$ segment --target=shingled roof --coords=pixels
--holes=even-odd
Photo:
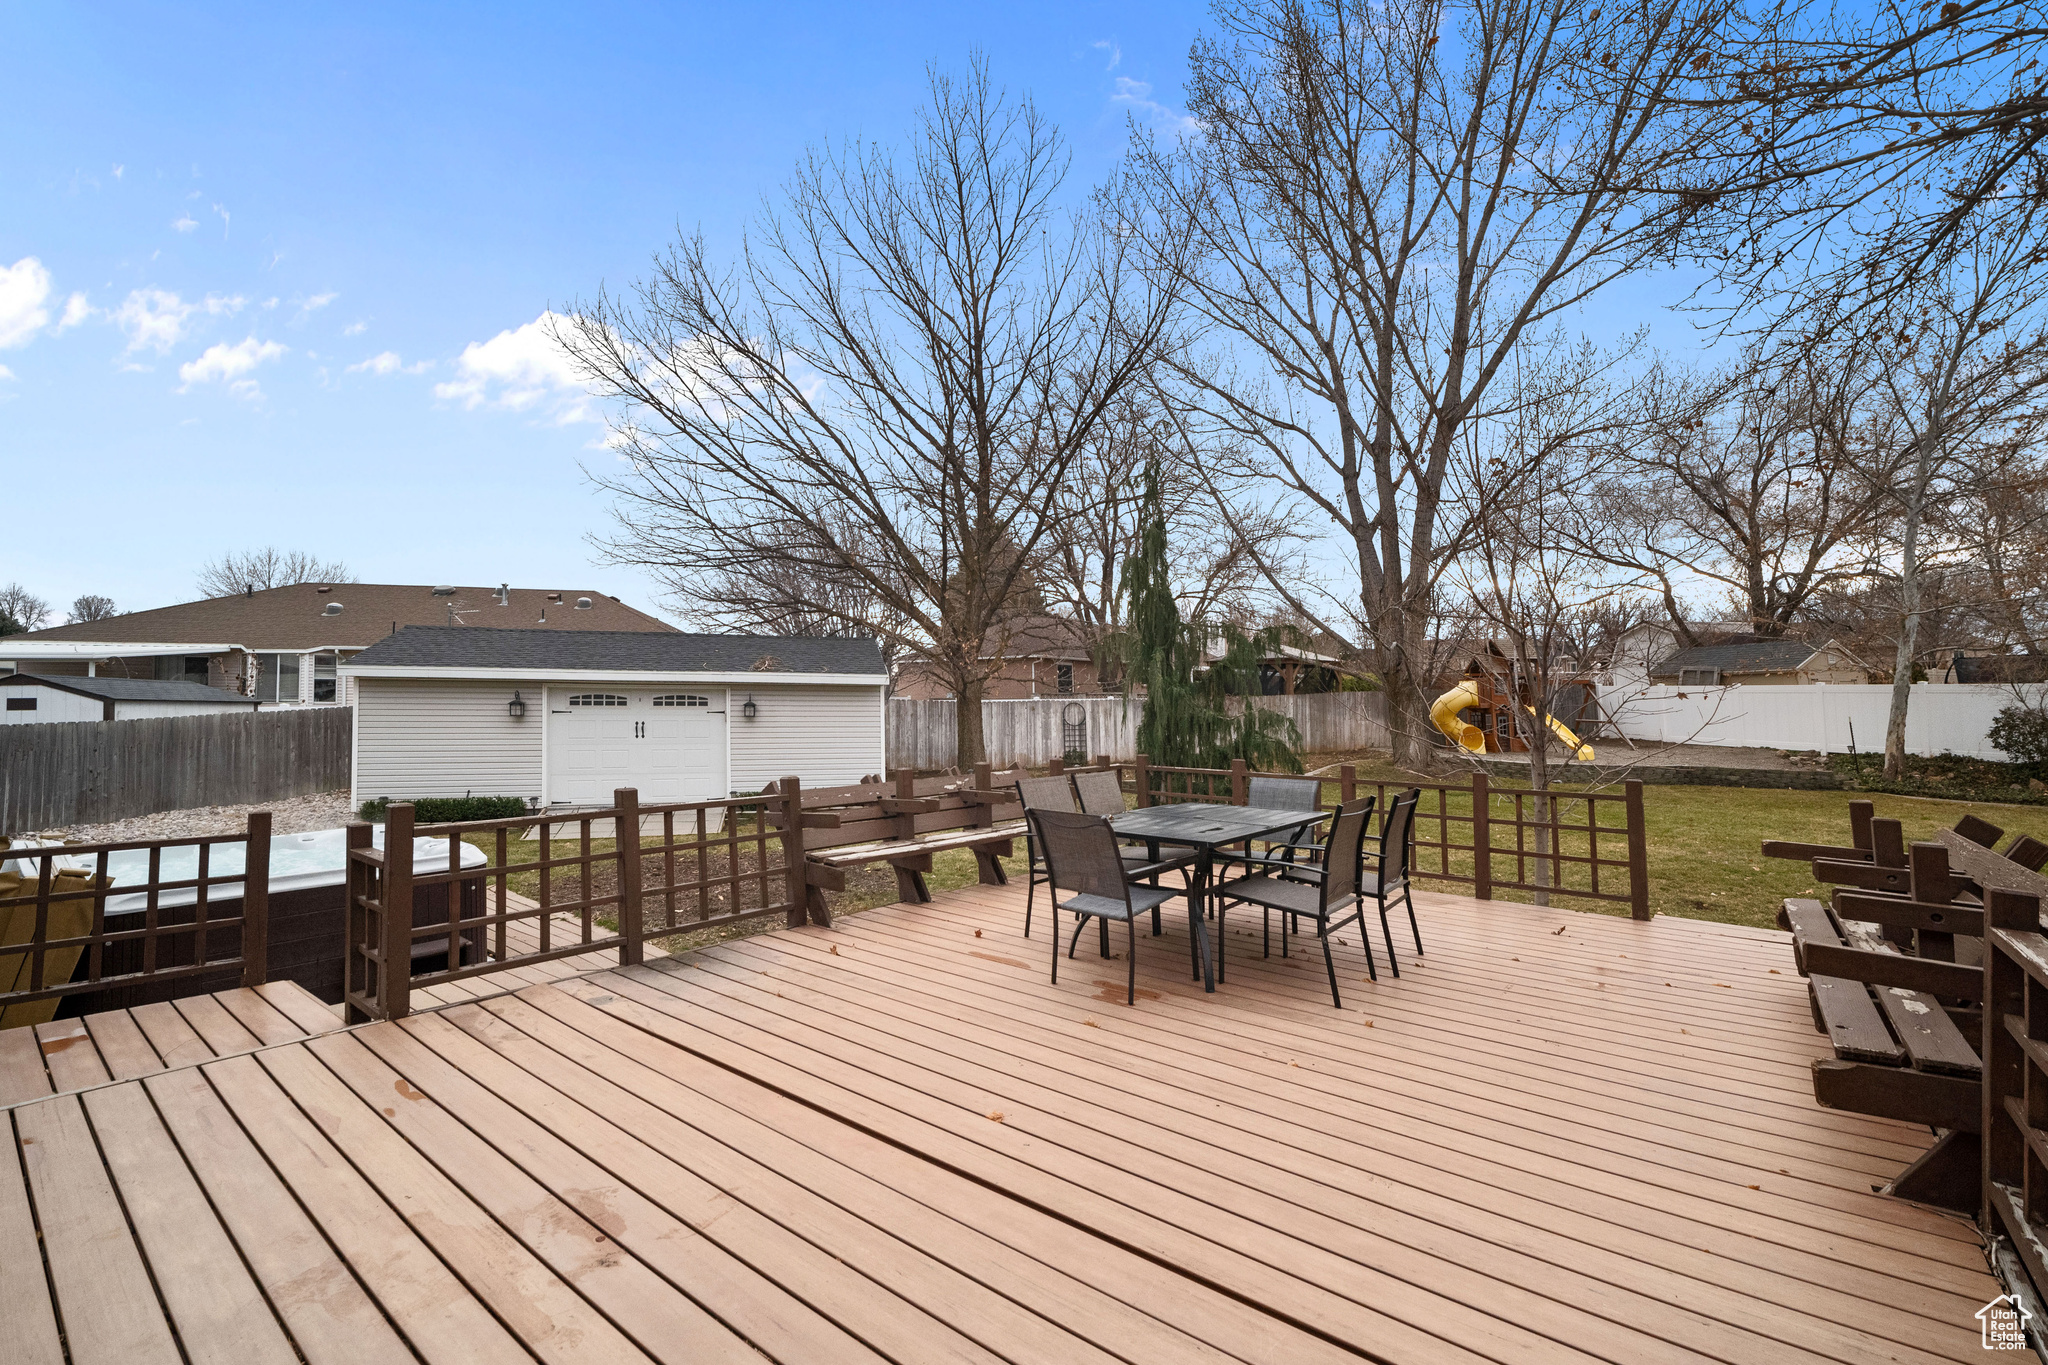
[[[1652,676],[1678,675],[1683,669],[1712,669],[1727,674],[1796,672],[1819,652],[1812,646],[1803,642],[1780,639],[1761,639],[1684,649],[1657,664],[1650,671]]]
[[[404,628],[356,656],[344,666],[350,672],[385,669],[460,669],[525,671],[534,673],[641,672],[656,674],[872,674],[878,684],[887,677],[881,649],[875,639],[636,632],[552,631],[415,626]]]
[[[0,676],[0,687],[43,686],[103,700],[200,703],[219,705],[237,704],[254,708],[255,700],[223,689],[186,681],[137,679],[110,677],[47,677],[23,672]]]
[[[509,588],[502,606],[497,587],[458,587],[440,596],[432,585],[348,584],[302,584],[133,612],[92,622],[50,628],[7,637],[15,641],[82,641],[120,643],[226,642],[257,650],[361,648],[405,626],[450,626],[533,629],[555,632],[675,632],[669,624],[600,593]],[[340,603],[342,611],[326,616],[327,606]]]

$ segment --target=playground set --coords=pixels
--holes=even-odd
[[[1529,700],[1530,688],[1510,670],[1507,678],[1474,662],[1462,680],[1432,703],[1431,721],[1451,742],[1474,754],[1528,751],[1527,726],[1513,715],[1516,704],[1533,721],[1537,713]],[[1579,716],[1598,716],[1597,701],[1590,679],[1567,681],[1560,689],[1560,707]],[[1580,762],[1592,762],[1595,751],[1554,713],[1546,716],[1548,726]],[[1575,708],[1561,698],[1580,692]],[[1466,713],[1472,713],[1478,724],[1465,720]]]

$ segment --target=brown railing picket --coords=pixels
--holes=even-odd
[[[785,879],[785,894],[789,905],[786,922],[789,927],[800,927],[808,920],[829,926],[829,913],[820,897],[813,906],[808,891],[805,865],[801,781],[797,776],[786,776],[778,782],[777,789],[783,802],[781,840]],[[977,774],[983,772],[987,765],[979,765]]]
[[[1638,778],[1625,781],[1624,807],[1626,814],[1630,884],[1629,901],[1632,918],[1646,921],[1652,917],[1649,905],[1647,843],[1642,794],[1643,784]]]
[[[396,803],[387,808],[382,882],[379,909],[378,956],[375,999],[378,1019],[395,1020],[408,1016],[412,968],[414,808],[410,803]]]
[[[643,960],[644,944],[640,813],[637,789],[617,789],[614,793],[614,826],[620,903],[618,909],[619,954],[621,966],[639,965]]]
[[[242,982],[245,987],[255,987],[268,981],[267,957],[269,917],[268,887],[272,817],[267,811],[249,814],[247,821],[243,883],[241,939]]]
[[[1490,900],[1493,894],[1491,850],[1491,796],[1488,775],[1482,770],[1474,774],[1470,800],[1472,814],[1475,899]]]

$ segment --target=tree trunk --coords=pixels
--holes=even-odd
[[[1884,776],[1896,781],[1904,777],[1906,728],[1920,615],[1920,585],[1918,579],[1917,540],[1920,527],[1922,498],[1916,497],[1906,514],[1901,538],[1900,591],[1903,616],[1895,653],[1894,672],[1885,741]],[[1919,487],[1925,488],[1924,473]]]
[[[969,772],[975,765],[986,761],[984,742],[982,701],[985,691],[985,680],[977,675],[959,680],[955,690],[956,704],[956,754],[955,765],[958,771]]]
[[[1429,717],[1430,698],[1425,695],[1426,689],[1418,686],[1405,666],[1382,670],[1381,674],[1387,699],[1386,714],[1394,766],[1412,771],[1427,772],[1435,768],[1435,756],[1430,738],[1434,728]]]

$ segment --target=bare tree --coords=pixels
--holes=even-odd
[[[595,481],[613,495],[619,531],[603,545],[613,561],[648,567],[684,600],[754,576],[792,572],[837,586],[812,603],[819,615],[867,630],[926,660],[958,698],[960,764],[982,756],[980,700],[1005,628],[1058,509],[1061,486],[1117,397],[1139,382],[1169,313],[1170,294],[1125,269],[1132,239],[1057,207],[1069,163],[1057,133],[1028,99],[1009,99],[977,58],[962,81],[933,72],[928,103],[902,156],[875,145],[809,153],[787,188],[783,209],[765,213],[734,266],[715,264],[699,236],[677,242],[625,299],[603,293],[572,311],[556,335],[596,390],[625,408],[613,434],[622,464]]]
[[[1869,474],[1870,451],[1859,443],[1857,427],[1879,373],[1875,357],[1855,341],[1747,357],[1730,375],[1699,377],[1654,370],[1636,384],[1645,401],[1639,433],[1618,447],[1616,462],[1590,471],[1581,501],[1593,514],[1584,524],[1579,550],[1635,575],[1641,585],[1659,596],[1680,639],[1698,645],[1682,594],[1717,587],[1754,635],[1776,638],[1801,617],[1817,594],[1861,579],[1869,533],[1888,510],[1886,482]]]
[[[110,618],[121,614],[111,597],[94,594],[85,594],[76,598],[69,611],[66,624],[76,624],[93,622]]]
[[[30,592],[18,582],[11,582],[0,590],[0,634],[20,633],[38,629],[49,619],[50,608],[48,603]]]
[[[226,553],[202,567],[195,586],[204,597],[216,598],[304,583],[352,583],[358,581],[342,561],[321,559],[302,550],[281,551],[270,545],[255,550]]]
[[[1694,216],[1715,201],[1696,149],[1731,112],[1673,102],[1681,75],[1726,11],[1708,0],[1605,10],[1600,0],[1482,0],[1454,12],[1427,0],[1224,0],[1214,12],[1222,36],[1200,40],[1193,54],[1189,106],[1199,128],[1181,147],[1138,138],[1132,162],[1152,219],[1195,234],[1200,262],[1181,282],[1215,349],[1172,352],[1190,412],[1245,442],[1257,461],[1220,473],[1217,486],[1241,498],[1256,479],[1281,495],[1292,514],[1328,527],[1327,559],[1345,564],[1343,586],[1315,596],[1274,579],[1289,606],[1336,636],[1356,620],[1367,665],[1386,681],[1397,761],[1418,766],[1430,757],[1421,658],[1438,578],[1470,534],[1445,486],[1465,426],[1499,416],[1529,395],[1493,392],[1519,346],[1607,285],[1684,247]]]
[[[1872,545],[1873,575],[1896,588],[1899,614],[1885,752],[1886,776],[1902,776],[1907,716],[1924,612],[1923,585],[1928,572],[1968,559],[1979,542],[1976,528],[1943,521],[1942,512],[1985,471],[2038,441],[2044,424],[2043,391],[2048,388],[2048,320],[2040,311],[2048,296],[2048,281],[2039,274],[2030,223],[1988,236],[1964,251],[1947,278],[1900,300],[1885,317],[1894,328],[1869,423],[1870,469],[1883,472],[1889,515]]]

